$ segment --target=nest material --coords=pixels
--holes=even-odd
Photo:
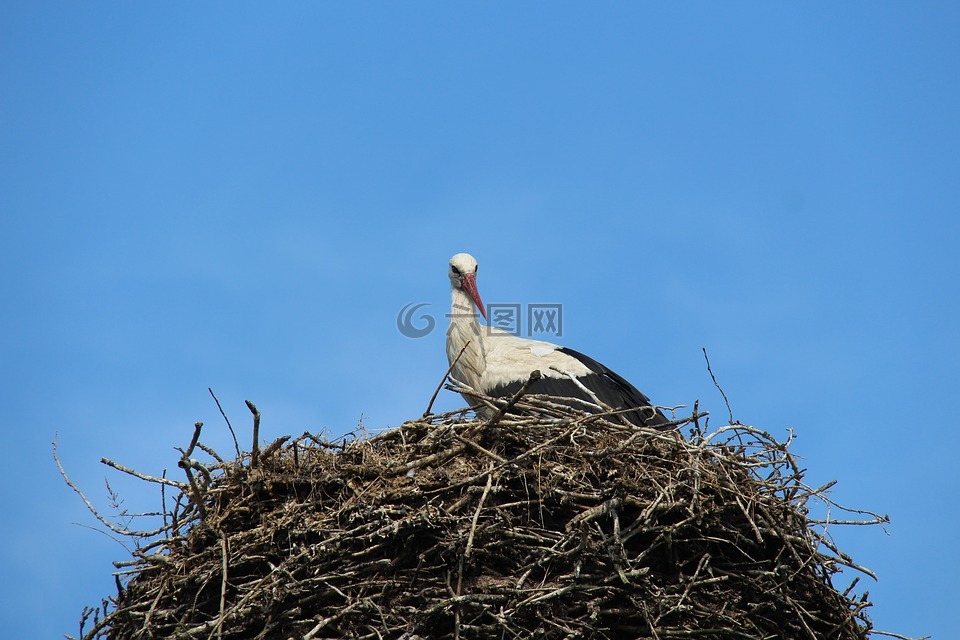
[[[866,638],[870,633],[867,598],[834,588],[831,579],[844,564],[864,572],[830,542],[823,523],[809,519],[808,502],[821,494],[808,488],[787,447],[758,429],[733,424],[706,435],[696,413],[669,432],[624,425],[615,414],[596,415],[530,395],[515,405],[531,415],[498,414],[482,421],[466,411],[421,418],[374,437],[335,442],[307,434],[225,462],[197,441],[201,425],[181,462],[188,482],[150,477],[107,463],[167,487],[163,525],[154,532],[127,532],[141,542],[132,560],[116,563],[126,583],[99,610],[87,609],[82,638],[265,638],[463,639],[498,638],[805,638],[813,640]],[[215,460],[208,466],[190,458],[197,446]]]

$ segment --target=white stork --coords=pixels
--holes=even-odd
[[[670,421],[652,405],[649,399],[622,377],[586,355],[548,342],[519,338],[492,326],[481,325],[477,316],[477,310],[486,319],[486,312],[476,285],[477,261],[470,254],[460,253],[450,258],[448,275],[451,283],[452,301],[450,325],[447,334],[446,348],[448,359],[452,366],[451,374],[455,379],[484,394],[495,397],[512,397],[528,380],[533,371],[539,370],[542,377],[531,384],[527,392],[562,397],[575,397],[596,405],[597,400],[615,409],[637,408],[622,415],[633,424],[656,427]],[[475,401],[465,394],[465,399],[472,405]]]

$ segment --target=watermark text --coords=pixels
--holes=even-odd
[[[486,306],[488,322],[484,327],[488,335],[494,336],[505,335],[533,338],[561,337],[563,333],[563,306],[559,303],[491,303]],[[399,312],[396,319],[397,329],[403,336],[416,339],[425,337],[434,331],[437,325],[437,318],[425,309],[430,303],[407,303]],[[449,312],[443,315],[449,320],[454,316]]]

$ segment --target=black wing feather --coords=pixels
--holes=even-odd
[[[592,373],[578,378],[579,382],[593,393],[603,403],[614,408],[636,408],[640,411],[630,411],[622,414],[628,421],[639,426],[655,427],[670,422],[659,410],[652,406],[649,398],[616,373],[589,357],[572,349],[561,347],[558,351],[576,359],[585,365]],[[530,385],[528,393],[541,394],[565,398],[573,397],[594,403],[594,399],[569,378],[544,377]],[[497,397],[509,397],[516,393],[525,381],[518,380],[488,391],[489,395]]]
[[[638,412],[628,412],[624,414],[630,421],[638,425],[653,426],[670,422],[659,410],[653,407],[649,398],[620,375],[588,356],[572,349],[562,347],[557,350],[577,359],[593,372],[594,376],[588,376],[580,380],[586,387],[595,393],[600,400],[606,404],[615,408],[625,408],[632,407],[645,409]]]

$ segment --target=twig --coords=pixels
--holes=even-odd
[[[71,523],[100,534],[115,542],[125,549],[128,553],[132,553],[131,548],[126,544],[125,544],[121,538],[115,536],[108,532],[93,526],[81,523]],[[123,532],[122,535],[130,535],[130,532]]]
[[[53,450],[53,456],[61,475],[68,486],[76,492],[81,498],[88,509],[98,520],[112,531],[121,535],[126,535],[129,533],[127,529],[118,527],[104,518],[96,509],[83,493],[69,478],[57,454],[57,435],[52,442]]]
[[[706,361],[708,371],[714,384],[721,394],[728,410],[730,424],[735,424],[731,406],[727,397],[724,391],[718,382],[712,371],[708,355],[706,349],[702,348],[703,353]]]
[[[228,541],[226,532],[221,531],[221,554],[222,558],[221,575],[221,590],[219,608],[220,606],[219,618],[216,630],[218,638],[222,638],[223,632],[224,615],[226,604],[226,594],[228,582],[228,558],[229,554]]]
[[[105,465],[132,476],[145,481],[162,485],[171,486],[183,490],[187,488],[188,484],[168,479],[164,477],[157,477],[148,475],[129,468],[107,458],[101,458],[100,462]]]
[[[253,441],[251,453],[251,468],[256,468],[258,464],[259,452],[259,439],[260,413],[255,405],[248,400],[245,400],[245,404],[253,415]]]
[[[197,445],[203,424],[202,422],[195,422],[194,426],[195,430],[191,439],[191,441],[188,447],[185,451],[182,451],[183,457],[188,458],[192,457],[193,452]]]
[[[423,414],[422,419],[432,415],[432,407],[439,393],[451,372],[458,362],[471,342],[468,340],[461,349],[458,355],[449,366],[437,387],[431,397],[427,408]]]
[[[609,412],[615,408],[608,406],[601,401],[594,392],[581,383],[582,382],[569,372],[552,365],[551,369],[569,378],[581,391],[592,399],[597,409]]]
[[[287,435],[278,438],[268,445],[262,452],[260,456],[261,460],[267,458],[279,450],[282,445],[289,440],[291,436]]]
[[[489,466],[489,471],[486,484],[477,506],[476,510],[473,517],[464,555],[465,558],[469,558],[472,552],[474,536],[481,511],[484,503],[492,485],[494,464],[491,462]]]
[[[868,633],[871,635],[878,635],[882,636],[895,638],[899,640],[927,640],[933,636],[922,636],[918,638],[914,638],[907,636],[890,632],[883,631],[871,629]]]
[[[576,526],[580,524],[585,524],[599,517],[608,513],[612,510],[618,508],[622,503],[622,498],[615,497],[596,506],[586,510],[576,515],[568,521],[564,528],[568,531],[573,531]]]
[[[181,450],[182,454],[181,459],[178,464],[185,472],[194,501],[202,519],[206,519],[206,511],[203,502],[203,497],[191,471],[192,465],[192,461],[190,457],[199,439],[203,423],[201,422],[195,422],[195,430],[190,444],[186,450]]]
[[[460,444],[448,449],[417,459],[408,462],[404,464],[389,470],[388,472],[391,476],[403,474],[420,467],[445,459],[450,458],[462,452],[468,446],[464,444]]]
[[[161,499],[161,510],[164,527],[166,530],[168,527],[168,512],[166,504],[166,500],[165,485],[161,483],[160,485]],[[165,480],[166,470],[165,468],[162,473],[162,478]]]
[[[342,618],[351,612],[359,606],[360,602],[358,601],[353,603],[342,609],[337,613],[324,619],[319,622],[309,631],[303,636],[303,640],[312,640],[322,629],[338,619]]]
[[[506,459],[493,452],[473,441],[458,434],[454,434],[455,439],[467,445],[471,448],[483,454],[500,463],[507,463]]]
[[[235,432],[218,399],[210,387],[208,387],[208,391],[213,398],[219,410],[227,425],[232,437],[235,448],[237,458],[240,459],[241,453]]]
[[[516,404],[526,393],[532,384],[542,378],[542,373],[538,370],[534,370],[530,374],[519,390],[513,395],[483,427],[485,429],[495,426]]]

